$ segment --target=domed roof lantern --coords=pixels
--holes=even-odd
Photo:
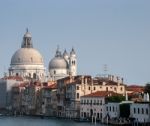
[[[59,46],[57,46],[57,48],[56,52],[55,57],[61,57],[61,51],[59,50]]]
[[[21,47],[22,48],[33,48],[32,39],[32,37],[28,30],[28,29],[27,27],[26,32],[24,35],[23,40]]]
[[[70,55],[75,55],[76,54],[74,49],[73,47],[70,53]]]

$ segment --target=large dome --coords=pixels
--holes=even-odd
[[[49,66],[49,70],[52,69],[68,69],[69,66],[68,65],[67,61],[62,57],[55,57],[50,61]]]
[[[11,59],[11,65],[33,65],[31,64],[36,65],[42,65],[44,64],[42,56],[36,49],[32,48],[22,48],[18,50],[14,53],[14,54]]]

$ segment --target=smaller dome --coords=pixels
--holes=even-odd
[[[49,66],[49,70],[54,69],[68,69],[69,67],[67,61],[62,57],[55,57],[50,61]]]

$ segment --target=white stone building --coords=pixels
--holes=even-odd
[[[120,104],[121,103],[117,103],[109,102],[111,103],[107,103],[106,106],[106,115],[108,115],[110,119],[115,118],[119,118],[120,114],[120,106],[119,108]]]
[[[144,122],[146,123],[150,123],[150,102],[139,102],[131,104],[130,109],[130,117],[137,119],[135,120],[141,123],[145,123]]]
[[[59,51],[59,46],[56,51],[55,57],[50,61],[49,66],[49,72],[50,80],[56,80],[66,77],[70,75],[75,76],[77,75],[77,59],[75,51],[72,47],[72,49],[70,53],[70,56],[65,49],[65,51],[64,52],[62,56],[60,49]]]
[[[106,103],[105,98],[109,96],[111,96],[115,93],[112,92],[102,91],[98,91],[94,93],[93,93],[83,96],[81,96],[80,107],[80,118],[97,118],[95,119],[103,121],[106,116],[106,109],[105,105]]]
[[[23,79],[20,77],[14,77],[10,76],[12,77],[5,77],[0,79],[0,108],[11,108],[12,106],[12,93],[11,91],[13,87],[18,85],[23,82]]]
[[[9,71],[9,76],[20,76],[24,78],[25,79],[34,79],[44,81],[46,75],[45,74],[45,70],[43,58],[39,51],[34,48],[33,47],[32,41],[32,37],[28,30],[27,30],[23,37],[23,41],[20,49],[17,50],[12,57],[11,60]]]

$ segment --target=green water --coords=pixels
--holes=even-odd
[[[107,126],[99,123],[96,124],[96,125],[89,122],[84,123],[82,122],[77,122],[68,120],[58,119],[42,119],[38,118],[24,117],[4,117],[0,118],[0,126]]]

